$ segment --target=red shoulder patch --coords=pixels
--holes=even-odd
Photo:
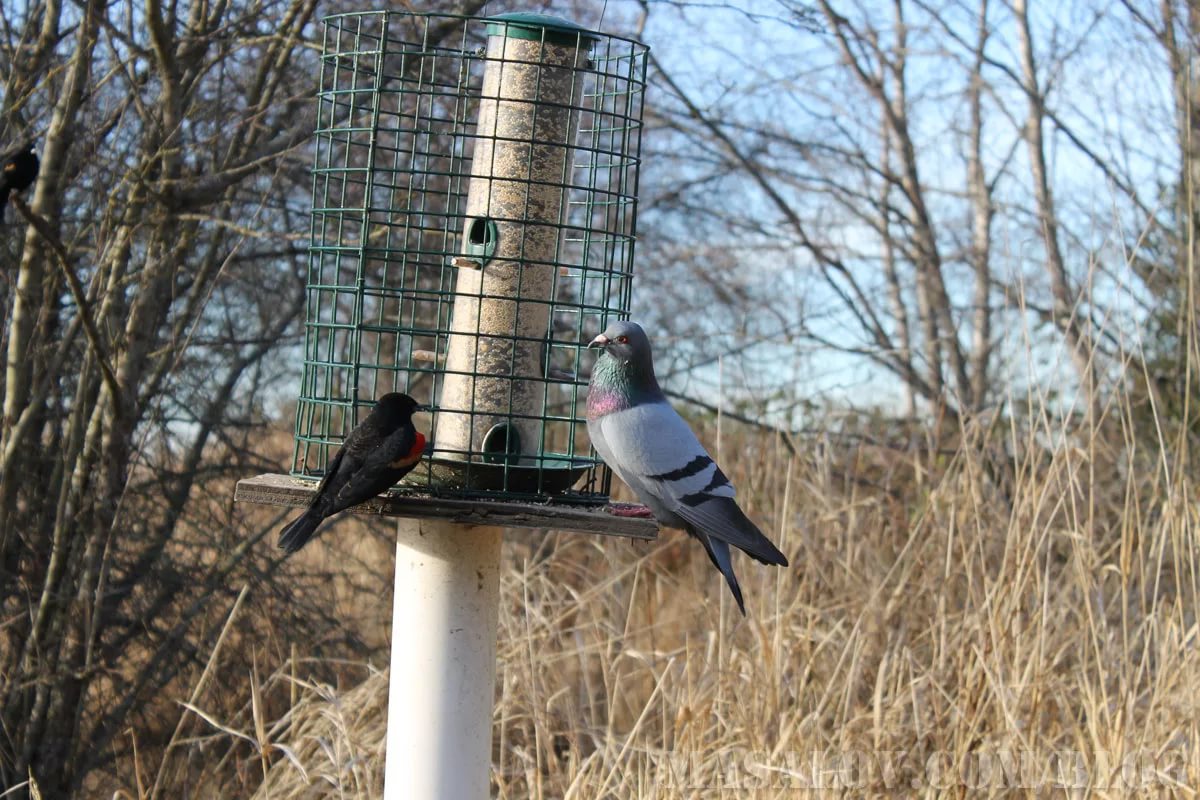
[[[401,458],[389,464],[392,469],[399,469],[409,467],[417,463],[423,455],[426,444],[426,437],[417,430],[413,446],[407,454]]]

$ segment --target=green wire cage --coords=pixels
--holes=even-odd
[[[317,478],[339,444],[380,395],[403,391],[432,408],[431,452],[398,488],[440,496],[591,503],[607,499],[610,477],[592,452],[584,428],[586,343],[613,319],[627,317],[630,303],[647,48],[634,40],[591,32],[561,19],[530,13],[480,17],[378,11],[333,15],[325,20],[317,129],[303,378],[298,404],[292,476]]]

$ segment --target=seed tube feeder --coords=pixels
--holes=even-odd
[[[588,443],[584,421],[587,341],[629,310],[647,49],[637,41],[590,31],[561,19],[533,13],[478,17],[377,11],[336,15],[325,20],[316,148],[304,360],[291,473],[241,481],[238,499],[281,505],[305,504],[333,453],[380,395],[404,391],[433,410],[416,422],[433,441],[425,459],[390,493],[355,510],[399,516],[385,798],[487,797],[502,529],[523,526],[652,539],[654,523],[605,514],[611,478]]]
[[[517,25],[511,21],[490,23],[475,146],[467,198],[464,240],[477,261],[463,260],[471,267],[458,272],[445,379],[435,438],[439,447],[454,454],[482,452],[486,459],[508,464],[535,464],[546,400],[542,384],[547,378],[542,356],[551,317],[568,166],[576,107],[577,71],[587,60],[592,37],[557,24],[551,29]]]

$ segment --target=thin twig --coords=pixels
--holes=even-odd
[[[122,416],[123,408],[122,397],[116,377],[109,363],[97,329],[93,320],[85,297],[83,288],[74,272],[71,268],[66,250],[46,221],[32,211],[22,199],[15,195],[10,195],[10,201],[46,242],[54,253],[58,264],[65,277],[73,299],[77,306],[86,337],[96,358],[104,380],[113,398],[114,412],[118,417]]]
[[[695,406],[714,414],[719,413],[736,421],[756,427],[779,435],[784,446],[792,454],[796,454],[793,432],[758,419],[724,409],[704,401],[671,390],[663,390],[663,394]]]

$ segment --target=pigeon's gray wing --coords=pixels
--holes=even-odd
[[[641,404],[603,416],[589,427],[598,427],[603,448],[609,451],[613,465],[618,471],[659,487],[656,493],[665,498],[678,498],[701,491],[708,491],[733,498],[735,492],[684,420],[665,402]]]
[[[648,494],[673,515],[705,534],[738,547],[762,562],[785,565],[786,559],[743,513],[736,503],[734,487],[708,454],[685,421],[665,402],[645,403],[604,416],[595,422],[609,456],[605,460],[639,495]]]

